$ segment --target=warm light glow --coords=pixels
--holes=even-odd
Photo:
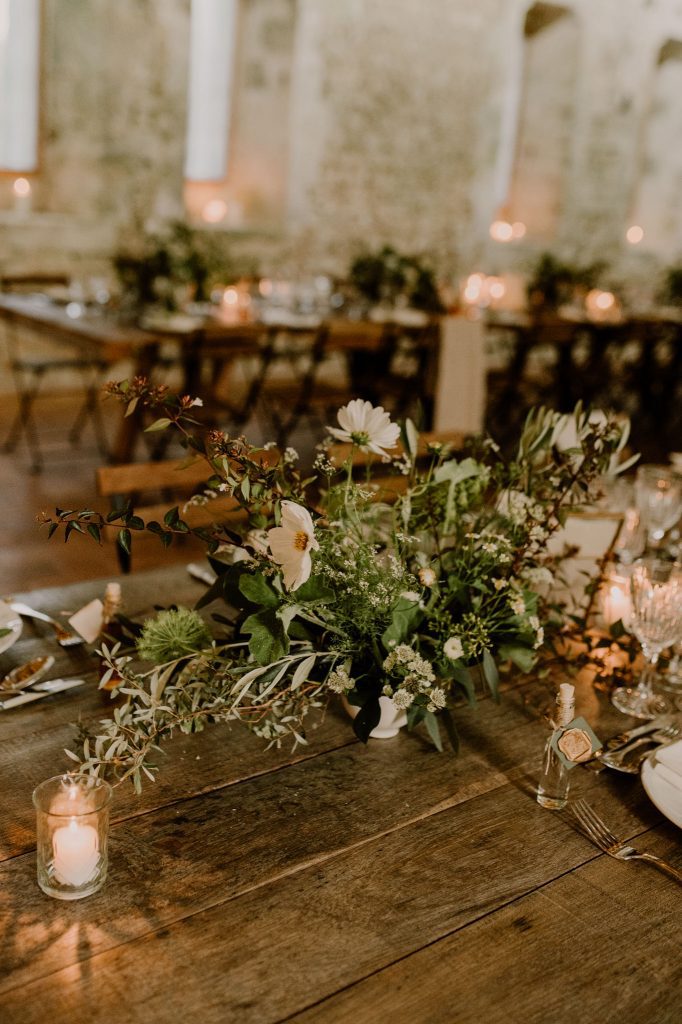
[[[72,301],[67,304],[65,308],[65,312],[68,317],[72,319],[77,319],[83,314],[83,306],[78,302]]]
[[[475,273],[468,276],[463,293],[464,300],[471,303],[478,302],[482,296],[485,279],[483,274]]]
[[[595,304],[598,309],[605,310],[612,308],[615,302],[615,296],[609,292],[601,292],[595,296]]]
[[[222,301],[225,306],[236,306],[239,302],[239,295],[236,288],[226,288],[223,294]]]
[[[526,225],[522,222],[514,222],[512,226],[512,235],[514,239],[519,239],[524,237],[526,233]]]
[[[490,297],[494,300],[503,298],[506,292],[506,288],[502,280],[497,278],[488,278],[488,289]]]
[[[259,292],[262,297],[266,298],[272,295],[273,289],[273,284],[271,280],[267,278],[264,278],[260,280],[258,287]]]
[[[503,242],[510,241],[514,236],[514,230],[512,225],[505,221],[499,220],[492,223],[489,230],[491,238],[497,241]]]
[[[638,225],[631,225],[626,232],[626,239],[630,244],[635,245],[641,242],[644,237],[644,231],[642,227]]]
[[[23,177],[18,177],[13,184],[13,191],[16,197],[26,197],[31,195],[31,186],[29,180]]]
[[[204,205],[202,212],[202,219],[208,223],[219,223],[226,217],[228,210],[227,203],[221,199],[212,199]]]

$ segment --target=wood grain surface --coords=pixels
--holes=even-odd
[[[46,897],[35,884],[35,822],[30,796],[36,783],[67,768],[62,749],[72,743],[76,718],[95,719],[108,711],[96,686],[92,652],[84,647],[61,650],[39,624],[26,623],[21,639],[0,658],[3,673],[39,651],[55,653],[57,673],[88,673],[87,687],[0,714],[0,918],[3,940],[0,955],[0,1021],[4,1024],[107,1022],[252,1022],[437,1024],[519,1022],[562,1024],[585,1018],[622,1024],[670,1024],[680,1018],[680,888],[647,867],[610,861],[573,829],[567,816],[542,810],[533,798],[545,730],[540,714],[550,700],[546,685],[532,678],[505,693],[500,706],[486,700],[457,714],[462,752],[437,754],[422,736],[403,733],[392,740],[358,744],[342,711],[333,707],[311,724],[308,747],[270,751],[240,726],[213,726],[200,735],[171,742],[157,781],[136,798],[131,787],[117,787],[113,804],[109,879],[101,892],[80,902],[62,903]],[[635,778],[575,770],[573,791],[586,796],[617,834],[682,866],[679,831],[659,816]],[[127,612],[135,617],[160,601],[193,604],[203,589],[177,567],[122,579]],[[20,595],[33,606],[59,615],[102,593],[98,582]],[[579,708],[605,737],[627,722],[584,680],[579,688]]]

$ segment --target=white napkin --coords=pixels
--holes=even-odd
[[[682,740],[661,748],[656,753],[654,768],[655,773],[677,789],[682,793]]]
[[[98,637],[102,628],[102,615],[103,607],[102,602],[98,599],[94,599],[83,607],[68,619],[69,624],[89,643],[94,643]]]

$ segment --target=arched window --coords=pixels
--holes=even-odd
[[[295,0],[192,0],[191,17],[189,104],[186,168],[185,205],[191,218],[228,227],[275,225],[282,219],[286,203],[289,133],[290,90],[295,24]]]
[[[643,245],[665,258],[678,257],[682,248],[682,215],[679,209],[679,197],[682,186],[682,153],[674,143],[682,134],[682,41],[670,39],[661,47],[652,81],[649,103],[645,112],[637,178],[635,184],[630,223],[641,228]]]
[[[40,9],[39,0],[0,0],[0,171],[26,173],[36,171],[38,163],[38,122]]]
[[[500,212],[506,221],[524,223],[529,237],[549,240],[555,235],[560,218],[574,123],[575,93],[578,71],[578,25],[574,14],[569,8],[551,3],[536,2],[527,10],[524,26],[524,50],[521,95],[518,113],[515,150],[506,207]]]

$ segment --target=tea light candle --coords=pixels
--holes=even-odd
[[[25,214],[31,212],[32,198],[32,192],[31,185],[28,179],[24,177],[18,177],[14,182],[12,187],[14,198],[14,208],[16,212]]]
[[[601,598],[602,614],[606,625],[610,626],[620,620],[627,629],[631,613],[631,603],[629,581],[627,577],[611,574],[605,580]]]
[[[79,824],[73,817],[68,825],[56,829],[53,835],[53,847],[54,855],[53,868],[56,879],[62,884],[74,886],[82,886],[93,878],[97,872],[99,860],[98,835],[96,829],[90,825]]]

